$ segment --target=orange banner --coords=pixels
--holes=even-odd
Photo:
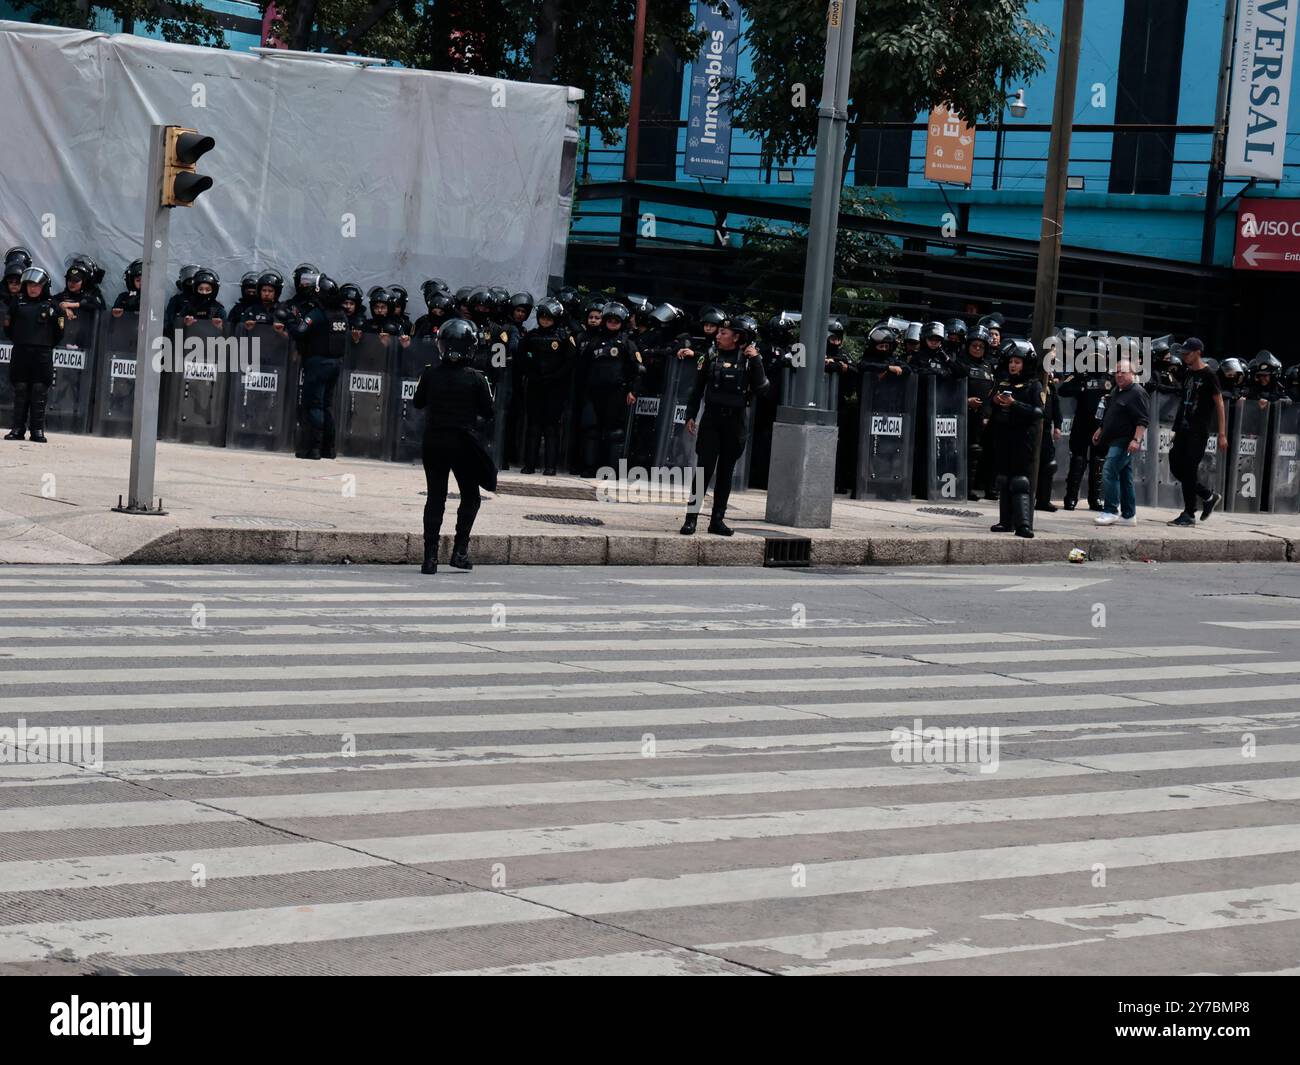
[[[972,178],[972,167],[974,155],[975,129],[945,105],[934,109],[929,116],[926,145],[924,177],[930,181],[970,185]]]

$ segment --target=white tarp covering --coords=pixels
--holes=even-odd
[[[247,270],[273,266],[286,274],[302,260],[316,263],[341,282],[404,284],[411,291],[413,312],[420,313],[419,282],[430,276],[442,276],[454,287],[479,281],[541,293],[567,232],[569,200],[561,182],[570,89],[459,75],[351,65],[174,45],[143,38],[0,21],[0,248],[25,244],[60,284],[64,259],[71,252],[89,252],[108,270],[105,292],[117,292],[125,264],[141,255],[150,124],[192,126],[217,141],[197,167],[216,182],[191,208],[172,211],[170,274],[189,261],[217,268],[227,303],[238,298],[238,277]]]

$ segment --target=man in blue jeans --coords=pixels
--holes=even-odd
[[[1093,435],[1093,443],[1105,457],[1102,474],[1104,499],[1103,512],[1094,520],[1097,525],[1106,526],[1117,524],[1128,526],[1136,525],[1136,496],[1134,488],[1132,467],[1133,457],[1140,449],[1149,424],[1149,403],[1145,389],[1134,387],[1135,377],[1131,362],[1124,360],[1117,364],[1115,375],[1117,388],[1107,399],[1102,424]]]

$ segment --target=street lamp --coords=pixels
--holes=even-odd
[[[999,188],[1001,164],[1004,136],[1004,124],[1002,111],[1000,108],[997,122],[995,142],[995,153],[991,188],[995,190]],[[1004,76],[1001,83],[1000,93],[1004,98],[1004,104],[1015,118],[1023,118],[1027,112],[1028,105],[1025,99],[1025,90],[1021,88],[1017,90],[1014,96],[1006,96],[1006,85]]]

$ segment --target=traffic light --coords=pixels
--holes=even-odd
[[[195,199],[214,184],[210,177],[197,174],[195,164],[200,157],[215,147],[214,139],[195,130],[177,126],[167,126],[165,132],[164,164],[161,194],[161,205],[165,207],[192,206]]]

